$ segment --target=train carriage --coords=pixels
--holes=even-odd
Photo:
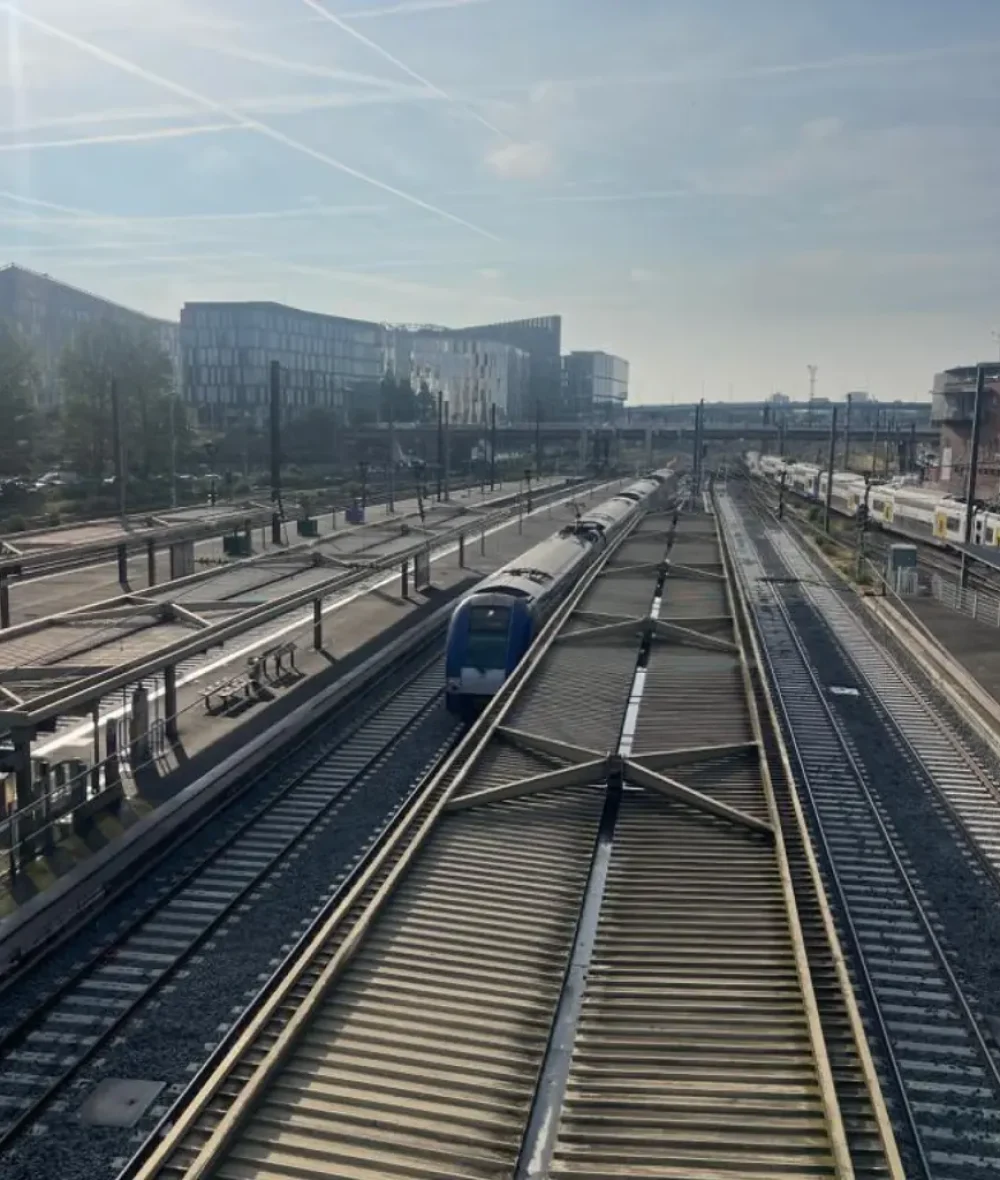
[[[446,705],[449,711],[469,721],[497,692],[522,659],[541,627],[595,557],[638,511],[646,507],[661,488],[674,480],[674,473],[668,468],[633,484],[582,515],[578,519],[487,578],[455,608],[450,621],[445,655]]]
[[[899,481],[866,484],[864,477],[852,473],[834,472],[831,505],[836,511],[854,517],[867,498],[871,522],[893,531],[942,543],[963,543],[965,536],[966,507],[962,501],[933,490]],[[812,464],[790,463],[778,456],[758,456],[750,472],[773,484],[780,484],[784,472],[786,487],[811,500],[825,501],[827,473]],[[972,538],[976,543],[1000,546],[1000,511],[978,509],[973,518]]]

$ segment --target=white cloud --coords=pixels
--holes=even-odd
[[[81,53],[134,78],[161,89],[224,118],[296,153],[394,196],[412,206],[485,237],[495,238],[494,234],[413,194],[370,175],[336,158],[286,134],[272,125],[244,116],[226,104],[104,48],[62,28],[52,25],[18,9],[6,0],[0,0],[0,11],[5,11],[22,23],[44,34],[61,44],[71,46]]]
[[[550,147],[539,141],[512,142],[493,149],[486,156],[486,164],[498,176],[509,179],[526,180],[537,179],[547,175],[553,170],[554,162]]]
[[[802,128],[802,134],[804,139],[816,142],[820,142],[834,138],[842,132],[844,125],[842,120],[835,116],[828,116],[807,121]]]
[[[489,267],[479,268],[478,274],[484,279],[488,281],[498,281],[502,276],[502,272],[495,268]]]
[[[633,267],[630,271],[630,278],[633,283],[640,284],[647,284],[655,282],[659,276],[657,272],[653,270],[641,267]]]

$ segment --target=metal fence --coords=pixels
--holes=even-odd
[[[964,589],[957,583],[934,573],[931,579],[931,593],[934,598],[949,608],[984,623],[1000,628],[1000,596],[980,590]]]

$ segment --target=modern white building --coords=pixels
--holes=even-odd
[[[435,394],[440,390],[449,408],[450,421],[459,424],[488,424],[494,406],[498,422],[518,420],[525,414],[530,375],[530,357],[525,351],[508,344],[468,337],[437,329],[397,329],[391,329],[390,360],[397,377],[408,377],[414,390],[419,390],[423,382]]]

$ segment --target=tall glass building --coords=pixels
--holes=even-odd
[[[511,345],[529,355],[527,397],[511,416],[520,420],[532,420],[538,413],[544,420],[555,421],[566,416],[562,403],[561,364],[561,316],[548,316],[525,320],[505,322],[460,329],[454,334],[459,336]]]
[[[564,387],[567,410],[572,419],[585,419],[594,417],[612,417],[624,407],[628,395],[629,365],[625,359],[600,351],[574,351],[564,358]]]
[[[407,377],[415,391],[424,383],[434,393],[440,391],[449,408],[450,421],[457,424],[488,424],[494,408],[499,423],[521,420],[528,400],[530,356],[511,344],[474,338],[464,333],[440,329],[388,328],[387,333],[391,366],[398,377]]]
[[[0,318],[6,321],[32,349],[38,368],[40,380],[39,398],[41,410],[54,410],[60,405],[62,392],[59,377],[59,362],[62,353],[83,327],[104,320],[146,332],[170,358],[175,374],[179,376],[178,324],[145,315],[41,274],[15,265],[0,266]]]
[[[269,417],[269,363],[279,361],[282,371],[282,402],[286,418],[298,417],[312,409],[324,409],[343,417],[356,397],[375,397],[386,366],[385,330],[377,323],[303,311],[271,302],[186,303],[181,313],[180,336],[185,395],[195,408],[201,424],[223,430],[229,424],[251,420],[262,426]]]

